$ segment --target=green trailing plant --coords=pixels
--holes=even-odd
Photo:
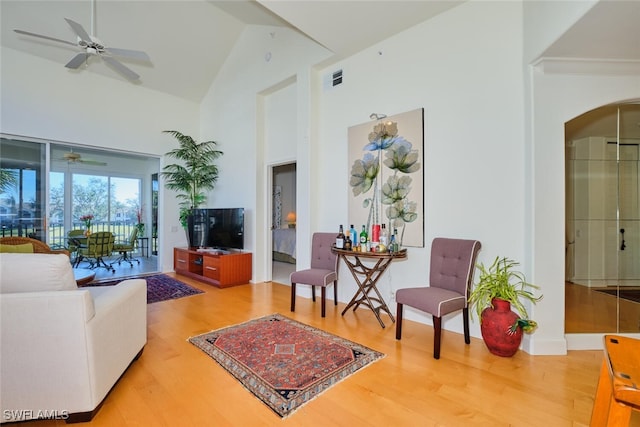
[[[520,264],[506,257],[497,257],[488,268],[482,262],[476,266],[480,273],[479,278],[469,296],[469,304],[474,307],[477,315],[481,320],[481,314],[484,309],[491,306],[493,298],[498,298],[509,302],[520,317],[510,329],[513,334],[519,326],[526,332],[532,332],[538,324],[530,319],[523,301],[527,300],[534,304],[540,300],[542,295],[536,297],[533,291],[539,287],[526,281],[524,274],[514,268]]]
[[[187,218],[191,210],[200,207],[206,203],[206,192],[214,189],[218,176],[218,168],[214,162],[223,155],[223,151],[217,150],[217,142],[213,141],[197,142],[191,137],[174,130],[167,130],[162,133],[167,133],[178,139],[179,147],[166,153],[167,156],[183,162],[178,164],[171,164],[164,166],[162,174],[165,179],[165,187],[178,193],[177,197],[180,201],[180,221],[183,228],[187,229]]]

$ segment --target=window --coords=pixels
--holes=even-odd
[[[0,151],[2,155],[0,159],[0,224],[2,236],[22,236],[43,239],[42,230],[44,230],[44,204],[42,199],[41,184],[44,166],[44,149],[40,144],[3,138],[0,141]]]
[[[50,191],[50,215],[49,240],[54,244],[64,245],[65,236],[64,229],[84,229],[84,223],[79,219],[85,215],[93,215],[91,231],[110,231],[114,233],[117,240],[126,240],[138,222],[138,214],[142,205],[141,194],[141,179],[68,172],[68,180],[71,184],[71,189],[65,189],[65,173],[51,172],[50,177],[51,182]],[[68,191],[70,193],[69,202],[65,202],[65,195]],[[69,218],[65,218],[64,212],[70,212]],[[65,222],[70,225],[65,227]]]

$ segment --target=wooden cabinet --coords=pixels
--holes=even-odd
[[[222,288],[249,283],[252,276],[252,254],[248,252],[232,251],[222,253],[220,252],[203,252],[186,248],[174,248],[174,268],[175,272]]]

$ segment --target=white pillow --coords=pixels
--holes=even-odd
[[[39,291],[69,290],[78,289],[74,276],[69,257],[64,254],[44,254],[0,253],[0,293],[32,292]]]

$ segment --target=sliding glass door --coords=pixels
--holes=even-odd
[[[110,175],[106,170],[103,175],[69,171],[62,172],[50,172],[50,197],[49,202],[51,223],[49,229],[49,242],[55,245],[64,245],[66,234],[63,230],[80,229],[85,229],[84,222],[79,219],[87,215],[93,215],[91,231],[111,231],[116,237],[116,241],[123,241],[127,240],[134,227],[139,227],[142,212],[141,208],[143,204],[141,191],[142,185],[142,180],[138,178],[130,178]]]
[[[2,237],[16,236],[29,237],[44,240],[45,220],[45,194],[42,190],[44,181],[46,160],[44,146],[37,143],[13,140],[8,138],[0,138],[0,224]]]
[[[17,138],[7,135],[0,135],[0,232],[2,236],[14,236],[31,237],[45,242],[54,247],[68,247],[67,234],[72,229],[85,229],[85,223],[79,219],[85,215],[93,215],[91,231],[109,231],[115,234],[117,242],[129,241],[133,229],[137,229],[138,245],[142,259],[141,267],[146,272],[157,271],[159,228],[158,224],[159,158],[133,153],[118,152],[35,139]]]

